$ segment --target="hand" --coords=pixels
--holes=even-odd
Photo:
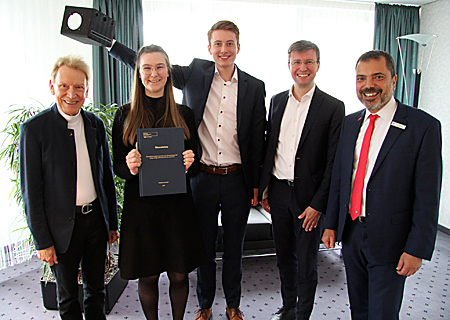
[[[401,275],[409,277],[410,276],[414,274],[421,268],[422,264],[422,259],[420,258],[415,257],[404,252],[401,256],[398,265],[396,269],[398,274]]]
[[[38,258],[43,261],[48,263],[51,266],[58,263],[56,254],[55,247],[53,246],[50,247],[45,249],[39,250],[38,249],[37,256]]]
[[[113,244],[119,237],[119,232],[116,230],[110,230],[109,235],[109,244]]]
[[[315,228],[316,228],[321,215],[321,212],[318,211],[309,206],[305,210],[299,217],[298,215],[298,219],[304,219],[302,226],[305,230],[307,232],[311,231]]]
[[[139,167],[141,166],[141,156],[137,149],[137,142],[136,144],[136,148],[132,150],[128,153],[126,157],[126,161],[128,168],[129,168],[132,175],[137,175],[139,171]]]
[[[193,151],[191,150],[187,150],[182,153],[183,157],[183,162],[185,166],[185,171],[187,172],[189,168],[193,163],[195,159],[195,155]]]
[[[258,203],[258,190],[259,192],[258,188],[254,188],[253,191],[254,191],[252,200],[251,201],[251,206],[256,206]]]
[[[266,212],[271,213],[270,208],[269,201],[268,203],[268,198],[267,198],[265,199],[264,199],[260,202],[265,211],[268,211]]]
[[[327,249],[335,248],[336,235],[336,231],[331,229],[325,229],[322,237],[322,241],[325,245]]]

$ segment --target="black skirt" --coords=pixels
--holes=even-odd
[[[188,273],[206,262],[206,255],[195,214],[191,193],[170,195],[143,197],[135,197],[136,193],[133,192],[133,199],[127,199],[127,191],[133,191],[125,187],[125,199],[124,208],[121,220],[119,263],[122,279],[135,279],[159,274],[165,271],[171,271],[181,273]]]

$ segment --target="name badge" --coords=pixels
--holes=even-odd
[[[406,129],[406,125],[404,124],[399,123],[394,121],[392,121],[391,124],[391,126],[396,127],[402,130],[405,130]]]

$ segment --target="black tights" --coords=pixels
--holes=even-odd
[[[188,279],[187,274],[185,274],[174,272],[167,272],[170,283],[169,290],[169,294],[171,302],[173,320],[183,320],[189,291]],[[151,320],[158,320],[158,301],[159,293],[158,284],[160,275],[139,278],[138,285],[138,291],[141,304],[146,319]]]

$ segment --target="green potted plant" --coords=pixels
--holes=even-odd
[[[18,155],[19,145],[19,130],[20,124],[46,108],[43,104],[37,101],[33,100],[29,105],[20,105],[16,104],[9,106],[7,113],[9,117],[8,121],[5,127],[1,132],[6,136],[7,145],[0,150],[0,160],[6,163],[14,175],[11,179],[13,186],[10,194],[10,198],[17,203],[22,210],[23,219],[25,219],[25,214],[23,209],[19,176],[19,159]],[[129,281],[121,279],[118,273],[118,260],[116,254],[108,253],[108,261],[105,270],[106,299],[105,304],[106,312],[109,313],[117,300]],[[57,310],[56,295],[56,284],[50,270],[46,264],[43,264],[44,274],[41,280],[41,288],[44,306],[48,309]],[[84,107],[85,110],[92,112],[102,119],[106,128],[111,155],[112,135],[112,126],[117,105],[113,104],[106,106],[95,104],[91,102]],[[124,180],[115,176],[116,192],[119,214],[119,227],[123,204]],[[83,297],[83,293],[81,279],[79,279],[79,298],[81,303]],[[29,241],[32,241],[31,236]]]

